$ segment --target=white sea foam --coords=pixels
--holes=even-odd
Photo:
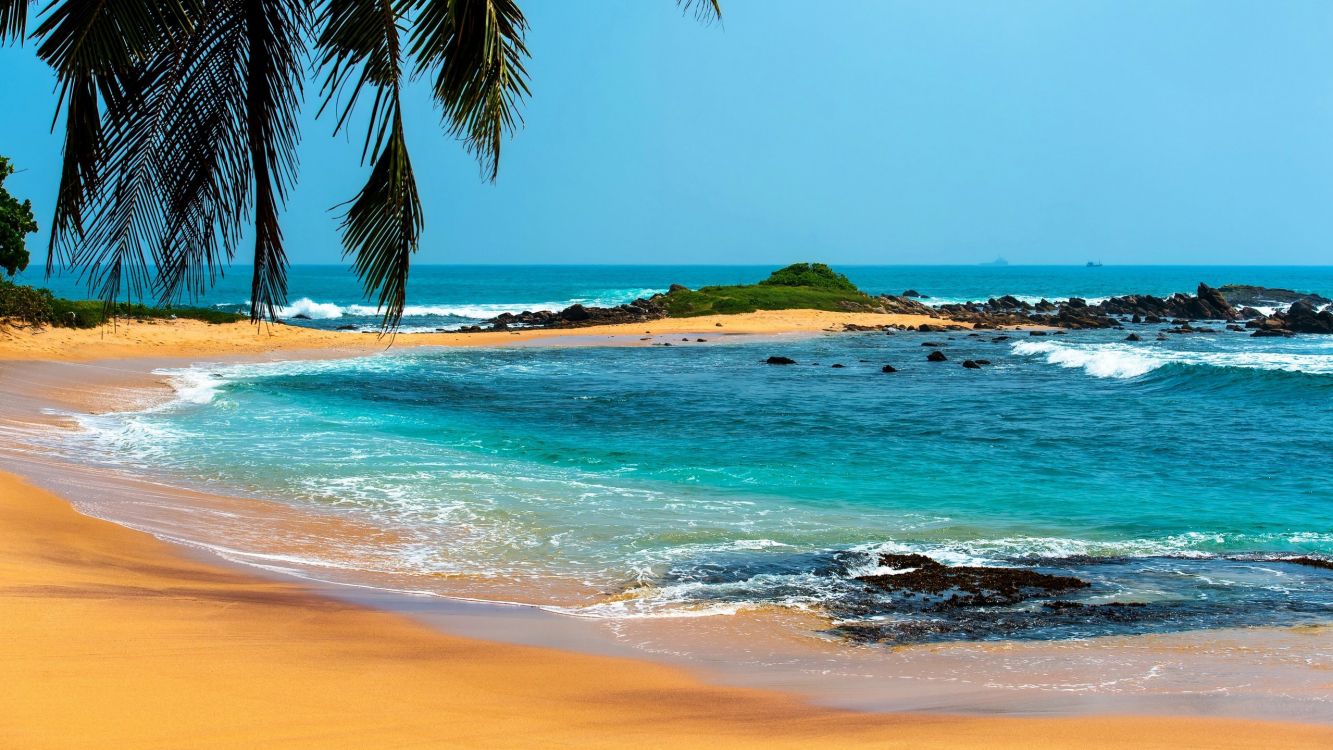
[[[1020,341],[1011,346],[1015,354],[1028,356],[1043,355],[1048,363],[1070,368],[1081,368],[1091,376],[1103,378],[1135,378],[1170,363],[1320,374],[1333,374],[1333,355],[1277,351],[1181,351],[1157,348],[1136,347],[1119,343],[1087,344],[1069,344],[1046,341]]]
[[[476,320],[488,319],[504,313],[516,314],[525,311],[557,311],[575,304],[594,306],[612,306],[626,303],[638,298],[650,296],[664,290],[648,288],[629,288],[604,290],[566,300],[523,302],[438,304],[407,305],[404,309],[404,317],[449,317]],[[287,318],[302,315],[315,320],[330,320],[346,316],[375,317],[383,313],[376,305],[362,304],[339,305],[331,302],[323,302],[303,297],[278,310],[278,317]]]
[[[1094,377],[1131,378],[1145,374],[1165,364],[1164,360],[1151,357],[1122,345],[1068,346],[1051,342],[1039,342],[1021,341],[1014,344],[1012,348],[1017,355],[1046,355],[1046,362],[1069,368],[1082,368]]]

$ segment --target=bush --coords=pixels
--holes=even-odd
[[[117,303],[109,309],[103,302],[94,300],[72,300],[55,297],[49,290],[17,285],[0,278],[0,321],[16,320],[29,325],[39,326],[48,324],[61,327],[92,328],[111,322],[111,317],[141,320],[177,318],[193,319],[215,324],[230,323],[248,319],[243,315],[206,308],[188,308],[154,307],[136,303]]]
[[[50,291],[16,284],[8,280],[0,279],[0,321],[18,321],[29,325],[38,326],[52,322],[53,314],[54,298]]]
[[[734,314],[766,310],[807,309],[838,311],[873,307],[874,301],[861,291],[844,276],[833,271],[827,265],[802,263],[789,266],[773,273],[768,279],[753,285],[717,286],[704,287],[697,290],[677,289],[669,293],[666,300],[668,312],[672,317],[688,317],[715,314]]]
[[[765,286],[805,287],[825,290],[861,294],[860,290],[844,275],[833,271],[828,265],[820,263],[796,263],[788,266],[772,273],[769,278],[758,283]]]

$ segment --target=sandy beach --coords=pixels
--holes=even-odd
[[[1217,719],[1126,716],[1051,718],[854,713],[813,707],[783,693],[712,686],[687,671],[640,661],[466,639],[442,633],[397,614],[336,602],[297,583],[262,579],[212,562],[133,530],[76,513],[67,501],[7,472],[0,475],[0,624],[0,746],[29,748],[136,747],[627,747],[981,747],[1329,747],[1333,740],[1330,726]],[[94,388],[80,387],[78,370],[60,369],[19,382],[5,360],[80,362],[100,369],[107,360],[131,358],[279,358],[339,356],[382,350],[388,342],[371,335],[321,332],[285,326],[213,325],[180,320],[93,331],[54,330],[0,333],[0,393],[11,421],[41,421],[43,402],[83,411],[108,410],[170,393],[150,375],[107,365]],[[910,317],[797,311],[663,321],[649,325],[515,333],[400,335],[393,346],[488,346],[574,336],[582,343],[638,341],[639,336],[705,332],[740,334],[809,333],[857,325],[916,325]]]
[[[389,337],[363,333],[333,332],[280,324],[253,325],[248,323],[211,324],[193,320],[122,322],[115,328],[81,329],[53,328],[38,331],[16,328],[0,331],[0,360],[41,360],[82,361],[122,357],[176,357],[251,354],[319,350],[370,352],[395,347],[424,346],[503,346],[523,342],[570,338],[629,343],[638,342],[638,337],[688,333],[719,336],[732,335],[769,335],[842,330],[845,325],[912,327],[946,322],[923,315],[889,315],[873,313],[844,313],[813,310],[775,310],[733,315],[662,319],[648,323],[562,329],[541,329],[472,333],[407,333]]]

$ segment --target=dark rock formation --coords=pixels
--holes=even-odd
[[[1333,313],[1326,311],[1317,311],[1309,302],[1299,301],[1291,304],[1288,310],[1275,312],[1272,316],[1257,318],[1247,321],[1246,327],[1258,329],[1252,336],[1289,335],[1293,333],[1310,333],[1333,334]]]
[[[1333,561],[1305,556],[1290,558],[1272,560],[1278,562],[1282,562],[1324,569],[1333,570]]]
[[[864,576],[859,579],[869,585],[885,591],[900,592],[940,599],[936,607],[945,608],[976,606],[990,606],[1014,604],[1031,598],[1063,593],[1089,587],[1089,583],[1074,577],[1047,574],[1024,568],[961,566],[946,566],[926,556],[917,554],[881,554],[878,561],[880,566],[902,571],[893,574]]]
[[[903,292],[900,296],[910,298],[927,298],[917,291],[913,289],[908,289]]]
[[[886,364],[881,368],[881,372],[886,373],[893,373],[897,372],[897,369],[891,365]]]
[[[784,356],[771,356],[766,359],[766,364],[773,365],[791,365],[796,364],[795,360]]]
[[[980,369],[982,365],[977,362],[973,360],[966,360],[962,363],[962,367],[969,369]]]
[[[1142,340],[1138,334],[1134,333],[1130,333],[1125,339],[1126,341],[1137,342]]]
[[[1333,303],[1333,301],[1318,294],[1298,292],[1292,290],[1249,285],[1229,284],[1220,287],[1218,291],[1232,306],[1266,306],[1287,305],[1297,302],[1305,302],[1315,306]]]
[[[931,362],[940,362],[947,361],[947,358],[943,352],[937,350],[931,352],[926,359]]]

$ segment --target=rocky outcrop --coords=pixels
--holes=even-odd
[[[1332,300],[1317,294],[1299,292],[1287,289],[1235,284],[1229,284],[1219,287],[1218,292],[1233,306],[1265,307],[1289,305],[1296,302],[1305,302],[1315,306],[1333,304]]]
[[[766,364],[773,365],[791,365],[796,364],[795,360],[784,356],[771,356],[766,359]]]
[[[1317,311],[1309,302],[1299,301],[1294,303],[1285,311],[1279,311],[1270,316],[1256,318],[1248,321],[1245,327],[1255,329],[1253,336],[1282,336],[1302,333],[1333,334],[1333,311]]]
[[[649,322],[667,317],[666,295],[658,294],[648,298],[642,298],[614,307],[588,307],[581,304],[574,304],[560,311],[525,311],[517,314],[505,313],[485,321],[483,325],[464,328],[465,333],[487,330],[507,330],[511,328],[573,328],[603,325]]]
[[[881,590],[925,597],[937,602],[936,608],[1009,605],[1036,597],[1054,595],[1089,587],[1089,583],[1078,578],[1048,574],[1024,568],[965,566],[947,566],[921,554],[880,554],[878,561],[879,566],[893,570],[891,574],[862,576],[858,580]]]
[[[1200,283],[1194,297],[1179,293],[1166,298],[1161,298],[1150,295],[1130,295],[1108,299],[1094,307],[1107,315],[1138,316],[1146,322],[1154,322],[1155,318],[1197,320],[1234,320],[1239,316],[1219,291],[1204,283]]]

